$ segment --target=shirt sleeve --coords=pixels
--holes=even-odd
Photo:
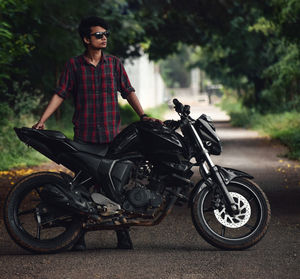
[[[117,63],[118,81],[118,90],[121,94],[122,98],[126,99],[130,93],[135,91],[136,90],[132,87],[127,74],[124,67],[122,63],[118,60]]]
[[[73,89],[74,87],[74,74],[72,65],[72,61],[71,60],[67,62],[63,71],[60,76],[58,85],[54,92],[56,94],[65,99],[67,98]]]

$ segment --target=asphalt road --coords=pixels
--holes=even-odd
[[[212,157],[217,164],[242,170],[251,174],[255,177],[254,181],[264,189],[270,201],[272,212],[271,224],[265,237],[255,246],[247,250],[234,252],[218,250],[207,243],[199,236],[193,226],[190,216],[190,210],[185,207],[178,207],[158,226],[144,228],[140,227],[131,229],[131,235],[135,249],[130,251],[116,250],[116,237],[114,232],[107,231],[91,232],[86,235],[88,250],[81,252],[75,252],[67,251],[63,253],[52,255],[31,255],[14,244],[5,231],[2,220],[0,227],[0,278],[66,278],[168,278],[172,279],[221,278],[300,278],[300,162],[288,160],[277,155],[284,154],[285,149],[277,143],[272,142],[252,131],[230,127],[227,116],[216,108],[197,101],[189,101],[194,116],[198,116],[202,113],[206,113],[216,120],[216,127],[223,144],[224,150],[222,155]],[[195,174],[192,180],[196,181],[200,178]]]

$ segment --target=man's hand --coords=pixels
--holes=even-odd
[[[56,110],[62,103],[64,100],[63,98],[56,94],[54,94],[47,107],[39,121],[34,125],[31,127],[34,129],[43,129],[45,128],[45,124],[44,124],[47,120]]]
[[[34,129],[44,129],[45,128],[45,124],[42,122],[40,121],[31,127]]]
[[[152,117],[144,116],[142,119],[142,121],[151,121],[158,122],[163,125],[165,124],[159,119],[154,118]]]

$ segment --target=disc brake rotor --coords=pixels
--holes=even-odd
[[[245,225],[249,220],[251,216],[251,208],[249,203],[246,198],[241,195],[241,194],[234,192],[230,192],[230,193],[238,208],[239,212],[239,214],[232,216],[229,215],[226,211],[226,209],[224,205],[221,209],[215,209],[214,212],[215,216],[220,223],[225,226],[231,228],[239,228]]]

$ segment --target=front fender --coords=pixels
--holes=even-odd
[[[253,179],[254,177],[246,173],[245,172],[230,168],[220,167],[222,166],[217,166],[221,176],[222,176],[224,183],[227,185],[234,179],[238,177],[244,177],[248,178]],[[189,207],[193,204],[195,199],[200,192],[206,187],[213,184],[213,180],[209,177],[206,181],[203,179],[198,182],[193,189],[190,194],[189,201]]]
[[[244,177],[248,178],[253,179],[254,177],[242,171],[230,168],[220,167],[222,166],[217,166],[218,169],[222,177],[224,182],[226,185],[228,184],[234,179],[238,177]]]

